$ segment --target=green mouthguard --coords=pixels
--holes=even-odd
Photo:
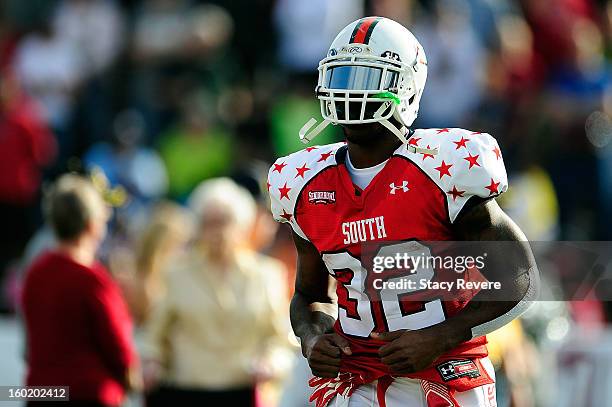
[[[395,104],[399,105],[401,102],[399,97],[395,94],[391,92],[388,91],[379,93],[373,95],[374,98],[387,99],[392,100]]]

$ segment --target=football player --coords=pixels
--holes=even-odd
[[[537,270],[525,236],[496,203],[495,198],[507,189],[507,179],[501,153],[495,139],[488,134],[453,128],[412,129],[426,81],[427,63],[425,52],[411,32],[397,22],[381,17],[366,17],[347,25],[335,38],[326,57],[319,64],[319,78],[316,93],[324,120],[318,126],[313,118],[300,130],[300,138],[307,143],[329,124],[341,125],[347,141],[342,143],[310,147],[277,160],[269,171],[268,187],[274,219],[291,225],[298,256],[298,269],[291,309],[291,322],[313,374],[311,400],[320,406],[495,406],[494,370],[487,356],[485,335],[519,316],[536,296]],[[462,292],[456,297],[428,301],[410,300],[411,290],[385,296],[385,288],[371,290],[373,272],[364,261],[364,247],[371,242],[384,251],[386,241],[397,252],[419,251],[429,253],[428,241],[516,241],[517,249],[495,254],[504,264],[503,301],[491,301],[490,290]],[[336,279],[338,314],[322,312],[329,300],[329,274]],[[428,282],[437,278],[429,268],[423,267],[411,271]]]

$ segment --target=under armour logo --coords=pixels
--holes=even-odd
[[[408,192],[409,190],[408,185],[408,181],[403,181],[401,186],[396,186],[394,182],[389,185],[391,190],[390,189],[390,194],[394,194],[395,195],[397,190],[401,190],[404,192]]]
[[[450,365],[444,365],[440,366],[440,370],[443,375],[448,375],[454,373],[455,371],[454,366],[453,368],[452,364],[448,364]]]

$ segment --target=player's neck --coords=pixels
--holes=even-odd
[[[365,168],[372,167],[389,159],[397,148],[401,145],[401,141],[395,137],[391,138],[383,138],[374,144],[357,144],[347,140],[348,147],[348,151],[352,165],[356,168]]]

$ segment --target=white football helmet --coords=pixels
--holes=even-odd
[[[316,122],[313,118],[305,124],[300,131],[300,139],[307,144],[329,124],[361,124],[379,122],[391,131],[405,143],[407,129],[416,119],[427,76],[427,63],[425,53],[421,45],[410,31],[395,21],[381,17],[366,17],[349,24],[339,33],[330,46],[327,57],[320,61],[318,69],[319,76],[316,94],[320,101],[321,111],[324,121],[312,129]],[[399,129],[388,120],[394,118],[404,126]]]

